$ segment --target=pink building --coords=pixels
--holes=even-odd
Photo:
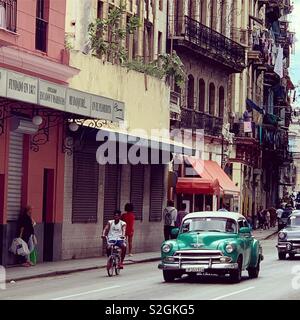
[[[64,47],[65,31],[65,15],[66,5],[65,0],[0,0],[0,266],[15,263],[14,256],[7,252],[12,239],[17,236],[17,220],[23,206],[29,205],[33,206],[33,218],[37,223],[35,230],[38,240],[39,261],[48,261],[60,259],[60,253],[63,211],[64,157],[63,147],[65,122],[64,106],[68,79],[77,74],[79,70],[68,66],[68,54]]]

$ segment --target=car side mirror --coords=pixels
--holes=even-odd
[[[247,234],[251,233],[251,229],[248,227],[243,227],[239,229],[239,233],[242,234]]]
[[[175,237],[177,237],[179,233],[179,228],[173,228],[171,231],[171,235]]]

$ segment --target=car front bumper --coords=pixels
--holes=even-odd
[[[203,264],[183,264],[179,265],[179,263],[159,263],[158,268],[162,270],[167,270],[180,271],[184,273],[189,273],[193,272],[202,273],[211,273],[214,271],[218,273],[223,271],[227,272],[238,269],[238,263],[225,263]]]
[[[276,246],[279,253],[287,253],[300,254],[300,243],[293,243],[293,241],[286,241],[284,242],[279,242]]]

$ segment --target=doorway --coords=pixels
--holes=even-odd
[[[54,235],[53,210],[54,200],[54,169],[44,169],[43,195],[43,220],[44,230],[43,253],[43,262],[49,261],[53,261],[53,257]]]

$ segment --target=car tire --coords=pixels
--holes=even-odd
[[[250,279],[258,278],[259,273],[260,269],[260,257],[257,264],[255,267],[249,267],[248,270],[248,275]]]
[[[285,260],[286,258],[286,253],[280,252],[279,251],[278,256],[279,260]]]
[[[163,277],[165,282],[174,282],[175,278],[177,277],[177,273],[173,271],[165,270],[163,270]]]
[[[289,253],[289,257],[290,259],[294,259],[295,258],[295,254],[293,253]]]
[[[230,272],[230,279],[232,283],[239,283],[241,281],[242,277],[242,260],[241,255],[238,259],[237,264],[238,262],[238,269],[234,270]]]

